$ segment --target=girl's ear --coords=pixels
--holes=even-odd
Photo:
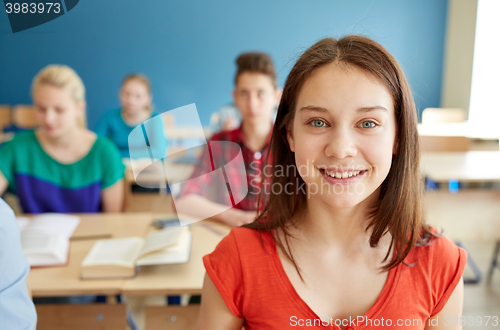
[[[295,148],[293,135],[290,129],[287,128],[287,138],[290,148],[291,151],[294,152],[295,152]]]

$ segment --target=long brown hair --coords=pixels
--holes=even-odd
[[[378,43],[364,36],[350,35],[340,39],[326,38],[319,41],[302,54],[288,76],[285,84],[272,135],[270,152],[265,159],[272,159],[272,167],[296,168],[294,156],[290,149],[287,138],[287,130],[291,129],[296,109],[296,100],[303,85],[315,70],[328,64],[335,63],[357,67],[375,78],[386,88],[393,99],[397,131],[396,136],[396,150],[390,171],[381,185],[379,198],[370,213],[370,221],[366,230],[372,229],[370,240],[370,247],[376,247],[382,236],[388,232],[392,237],[384,262],[388,261],[392,250],[392,259],[380,269],[386,271],[395,267],[403,261],[413,247],[418,244],[427,244],[428,238],[434,236],[424,221],[421,201],[422,185],[419,169],[419,148],[417,128],[417,113],[411,91],[401,68],[394,57]],[[284,175],[262,178],[270,181],[272,186],[277,185],[284,187],[292,185],[294,194],[275,194],[271,188],[269,197],[261,195],[259,202],[265,202],[265,206],[254,222],[246,226],[253,229],[270,231],[280,228],[283,233],[283,239],[278,235],[272,235],[277,245],[293,263],[300,275],[299,269],[292,255],[289,245],[291,218],[306,207],[306,193],[299,188],[306,185],[296,170]]]

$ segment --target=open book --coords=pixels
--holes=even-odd
[[[82,279],[123,277],[132,277],[136,275],[137,266],[184,263],[188,262],[190,253],[191,243],[191,233],[189,227],[175,227],[173,228],[167,228],[154,232],[144,239],[139,237],[132,237],[98,240],[93,246],[81,264],[81,275]]]
[[[23,217],[19,217],[16,219],[21,232],[21,242],[23,251],[28,260],[31,267],[62,265],[68,262],[69,241],[73,233],[80,222],[79,217],[64,214],[46,213],[47,214],[37,215],[31,219]]]

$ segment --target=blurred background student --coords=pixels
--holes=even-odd
[[[129,144],[129,135],[135,127],[159,114],[153,110],[152,101],[151,86],[149,81],[144,75],[138,74],[131,74],[124,78],[119,94],[121,107],[107,112],[99,121],[94,131],[100,136],[108,138],[115,143],[119,150],[122,158],[130,158],[129,146],[133,153],[133,158],[149,158],[150,154],[148,150],[143,147],[142,141],[132,141]],[[149,134],[147,138],[150,146],[155,149],[151,153],[160,157],[155,157],[161,159],[167,154],[167,141],[164,134],[164,124],[161,117],[157,117],[152,122],[151,130],[147,130]]]
[[[109,212],[122,212],[124,191],[123,185],[124,167],[116,147],[108,140],[100,138],[86,128],[85,103],[85,89],[82,81],[75,71],[65,65],[49,65],[40,71],[34,78],[31,91],[39,128],[35,130],[17,134],[13,140],[5,144],[0,150],[0,196],[7,189],[18,196],[23,213],[63,212],[68,213]]]
[[[233,95],[234,102],[242,118],[241,125],[234,130],[224,130],[212,136],[209,143],[211,149],[211,158],[205,152],[196,166],[191,178],[198,178],[196,182],[188,180],[181,190],[180,197],[174,202],[178,212],[195,216],[202,216],[207,213],[216,214],[212,219],[233,226],[239,226],[253,221],[256,215],[258,195],[260,188],[261,171],[269,145],[273,124],[271,116],[277,105],[281,95],[281,91],[277,86],[277,80],[275,68],[270,56],[264,53],[255,52],[241,54],[236,60],[237,70]],[[200,181],[200,176],[212,171],[212,164],[210,158],[217,159],[218,164],[226,164],[232,160],[229,152],[216,144],[210,145],[211,141],[227,141],[236,143],[241,149],[244,161],[248,189],[248,193],[244,199],[233,207],[226,209],[233,204],[227,195],[227,187],[225,183],[212,182],[206,174]],[[239,173],[233,176],[229,171],[228,178],[234,188],[239,186]]]

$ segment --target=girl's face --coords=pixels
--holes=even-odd
[[[385,87],[369,74],[353,66],[343,66],[333,63],[319,69],[308,78],[299,92],[293,124],[288,133],[288,139],[291,151],[295,153],[295,160],[299,173],[308,186],[308,199],[319,199],[334,207],[354,207],[376,192],[389,172],[395,147],[396,127],[393,101]]]
[[[71,95],[70,92],[65,89],[49,85],[41,85],[36,87],[33,93],[33,100],[35,108],[36,117],[39,124],[49,137],[58,138],[63,136],[78,127],[79,118],[82,118],[85,107],[85,102],[76,102]]]
[[[126,82],[121,88],[119,96],[122,107],[127,111],[135,114],[145,109],[151,105],[152,98],[147,88],[144,83],[135,79],[131,79]]]

